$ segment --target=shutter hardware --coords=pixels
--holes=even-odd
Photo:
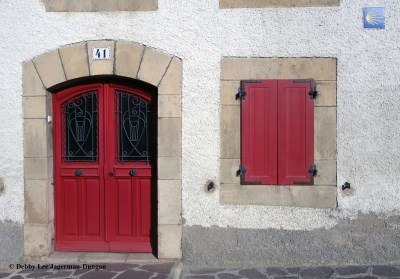
[[[238,92],[235,96],[235,100],[243,100],[244,98],[247,94],[244,89],[247,82],[248,83],[260,83],[263,81],[261,80],[242,80],[241,83],[239,90],[238,88]]]
[[[240,176],[242,177],[247,171],[245,167],[243,165],[239,165],[239,169],[237,170],[236,175],[237,177]]]
[[[342,190],[345,191],[343,190],[350,189],[351,188],[351,184],[349,182],[345,182],[342,186]]]
[[[317,91],[315,83],[313,83],[315,84],[311,83],[311,89],[309,93],[309,94],[312,99],[316,99],[317,95],[319,95],[318,91]]]
[[[311,165],[309,171],[308,171],[310,174],[310,181],[298,181],[294,182],[294,185],[313,185],[314,183],[314,178],[318,173],[318,171],[316,165],[314,164],[315,165]]]
[[[313,176],[311,177],[315,177],[317,175],[318,171],[315,164],[311,166],[310,165],[309,173]]]
[[[244,90],[240,90],[240,88],[238,92],[235,96],[235,100],[239,100],[237,99],[243,100],[244,98],[247,94]]]
[[[319,94],[316,88],[316,84],[314,80],[312,79],[307,79],[303,80],[299,79],[300,80],[293,80],[294,83],[309,83],[310,85],[310,92],[308,93],[309,95],[312,99],[316,99],[316,98]]]

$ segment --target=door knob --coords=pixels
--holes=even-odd
[[[77,169],[75,172],[75,176],[79,176],[83,174],[83,171],[81,169]]]
[[[137,170],[135,169],[131,169],[129,173],[130,176],[133,176],[137,174]]]
[[[110,171],[109,176],[113,177],[111,176],[114,176],[114,174],[115,173],[111,172]]]

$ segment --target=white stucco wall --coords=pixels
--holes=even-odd
[[[6,191],[0,198],[0,219],[23,223],[23,207],[22,76],[22,62],[61,46],[79,41],[98,39],[114,39],[138,42],[160,49],[183,59],[183,215],[186,225],[221,226],[253,228],[309,229],[334,226],[341,218],[356,217],[356,213],[400,214],[400,128],[400,3],[396,0],[342,0],[341,7],[323,8],[246,9],[218,10],[218,0],[187,1],[183,0],[159,0],[159,10],[154,12],[79,13],[46,13],[40,0],[0,0],[1,25],[0,33],[0,176],[5,177]],[[208,179],[219,179],[219,107],[220,61],[222,56],[277,57],[336,57],[338,61],[338,186],[348,180],[355,189],[355,195],[348,197],[343,196],[338,188],[338,210],[326,210],[257,206],[223,206],[219,204],[218,191],[207,195],[202,188]],[[363,6],[385,6],[387,10],[387,30],[363,30],[361,18]]]

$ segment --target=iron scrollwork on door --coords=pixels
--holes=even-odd
[[[98,107],[97,92],[93,91],[85,94],[63,105],[64,123],[65,130],[64,133],[64,161],[89,161],[93,162],[97,160],[98,124]]]
[[[149,141],[149,129],[148,131],[150,115],[150,102],[139,96],[127,92],[115,90],[116,110],[116,120],[117,136],[120,136],[117,140],[118,148],[118,159],[120,162],[139,161],[149,162],[150,158]]]

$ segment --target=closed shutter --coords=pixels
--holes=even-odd
[[[278,173],[278,185],[307,184],[312,183],[309,171],[314,162],[314,103],[309,94],[310,90],[310,83],[288,80],[279,80],[278,83]]]
[[[247,92],[242,100],[241,105],[241,117],[242,121],[241,125],[242,145],[241,143],[242,165],[247,171],[241,177],[242,184],[278,184],[277,157],[277,140],[278,92],[277,88],[278,82],[275,80],[271,81],[250,82],[242,81],[242,91]]]

